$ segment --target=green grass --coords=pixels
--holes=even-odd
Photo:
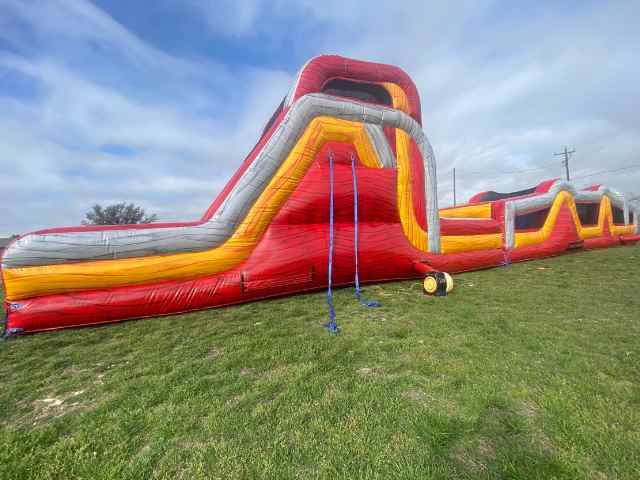
[[[636,284],[640,251],[634,247],[580,253],[455,276],[456,288],[447,298],[423,297],[418,280],[365,287],[365,295],[383,302],[382,309],[364,309],[353,298],[353,289],[340,289],[335,294],[341,336],[330,336],[320,325],[328,319],[323,292],[177,316],[28,336],[0,343],[0,479],[258,478],[546,478],[640,478],[640,301]]]

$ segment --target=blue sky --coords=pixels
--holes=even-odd
[[[577,149],[571,165],[578,184],[600,182],[640,196],[640,168],[620,169],[640,163],[639,88],[640,2],[557,2],[437,1],[374,2],[283,0],[232,1],[160,0],[153,2],[66,0],[0,0],[0,197],[0,233],[22,232],[41,227],[78,224],[92,204],[132,200],[166,221],[197,219],[237,168],[292,81],[298,68],[310,57],[325,52],[401,65],[415,80],[422,98],[425,129],[434,146],[438,163],[441,206],[452,201],[451,168],[457,169],[459,199],[485,189],[516,190],[563,173],[560,160],[552,155],[566,145]]]

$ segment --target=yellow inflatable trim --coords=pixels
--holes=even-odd
[[[37,296],[175,280],[183,280],[221,273],[246,260],[274,217],[299,183],[325,142],[332,141],[352,143],[362,164],[374,168],[383,168],[361,123],[319,116],[311,122],[284,162],[231,237],[221,246],[201,252],[44,266],[7,269],[3,271],[7,300],[13,301]],[[426,231],[420,227],[414,213],[409,150],[411,139],[404,130],[396,129],[397,173],[397,197],[399,214],[404,234],[413,247],[422,251],[428,251]],[[604,230],[604,222],[608,220],[611,233],[617,235],[633,233],[634,226],[614,226],[609,197],[603,197],[600,207],[598,226],[581,227],[573,198],[566,192],[561,192],[555,199],[545,224],[539,231],[516,233],[516,248],[542,243],[550,236],[561,206],[567,203],[581,238],[586,239],[601,236]],[[502,248],[502,234],[461,236],[441,236],[441,250],[443,254]],[[491,204],[479,204],[441,212],[442,216],[452,218],[491,218]],[[392,96],[395,108],[408,109],[405,93],[395,84],[384,84]]]
[[[492,219],[492,209],[490,203],[486,203],[484,204],[474,204],[460,207],[456,207],[442,210],[439,212],[441,217],[450,218],[473,218]]]
[[[369,141],[362,124],[328,117],[319,117],[312,121],[286,160],[230,239],[219,247],[201,252],[112,260],[94,261],[69,264],[8,269],[4,271],[7,299],[14,300],[44,295],[193,278],[220,273],[230,269],[247,258],[275,215],[297,185],[321,147],[327,141],[349,142],[353,144],[360,160],[366,167],[383,168]],[[419,227],[413,212],[412,188],[408,146],[411,138],[403,131],[396,128],[399,153],[398,170],[398,203],[403,229],[411,244],[422,251],[427,251],[426,233]],[[477,235],[464,237],[443,237],[443,253],[494,248],[502,242],[498,235]],[[393,107],[409,113],[409,106],[405,92],[396,84],[384,83],[393,100]]]
[[[410,165],[410,152],[409,147],[411,139],[407,133],[400,129],[395,129],[396,135],[397,181],[397,190],[398,208],[402,226],[405,235],[413,247],[424,252],[428,251],[427,235],[425,230],[421,228],[416,218],[413,203],[413,194]],[[453,236],[441,236],[441,254],[498,248],[502,247],[502,234],[485,234],[483,235]],[[405,93],[398,85],[391,83],[383,83],[385,87],[391,95],[394,108],[409,113],[409,104]],[[458,210],[464,210],[464,214],[459,216],[485,218],[491,218],[491,204],[481,204],[468,207],[462,207]]]
[[[381,83],[386,89],[391,97],[392,103],[393,108],[401,111],[409,115],[411,114],[409,103],[406,94],[402,88],[398,85],[394,83],[386,82]]]
[[[398,207],[404,234],[415,249],[428,252],[427,238],[426,231],[418,224],[413,206],[413,194],[410,174],[409,145],[411,140],[408,133],[396,128],[397,171],[397,185]],[[489,249],[502,248],[502,233],[486,234],[459,236],[441,236],[441,253],[445,254]]]
[[[616,235],[633,234],[635,227],[632,225],[615,225],[613,222],[613,217],[610,200],[607,196],[603,196],[600,202],[598,218],[598,225],[583,227],[578,216],[575,201],[572,195],[568,192],[562,191],[556,197],[551,207],[546,220],[542,228],[534,232],[524,232],[515,234],[515,248],[540,244],[547,240],[551,235],[561,208],[565,203],[569,209],[579,237],[584,240],[599,237],[604,234],[604,230],[605,222],[608,222],[609,230],[612,235]]]
[[[296,145],[232,236],[223,245],[206,251],[156,256],[7,269],[3,271],[7,298],[12,301],[36,296],[141,284],[171,280],[181,280],[216,274],[230,269],[246,259],[276,214],[301,180],[324,143],[330,141],[348,142],[353,144],[360,160],[366,167],[383,168],[369,141],[362,124],[328,117],[318,117],[311,122]]]

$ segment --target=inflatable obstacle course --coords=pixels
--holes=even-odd
[[[420,101],[416,87],[407,74],[397,67],[333,56],[318,56],[307,63],[265,128],[263,134],[231,180],[199,221],[179,223],[54,228],[22,235],[3,252],[2,265],[8,333],[14,334],[156,316],[221,306],[340,285],[356,285],[358,296],[360,283],[423,277],[431,272],[457,272],[554,255],[570,249],[604,247],[638,242],[638,214],[619,192],[597,185],[581,191],[561,180],[550,180],[526,190],[505,194],[487,191],[474,196],[467,205],[438,210],[435,156],[422,126]]]

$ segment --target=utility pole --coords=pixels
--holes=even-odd
[[[453,171],[453,194],[454,208],[456,205],[456,170],[454,166]]]
[[[566,174],[566,180],[570,182],[569,163],[569,156],[574,153],[575,153],[575,149],[569,151],[565,145],[563,152],[558,153],[554,153],[554,156],[560,156],[560,155],[564,156],[563,165],[564,163]]]

